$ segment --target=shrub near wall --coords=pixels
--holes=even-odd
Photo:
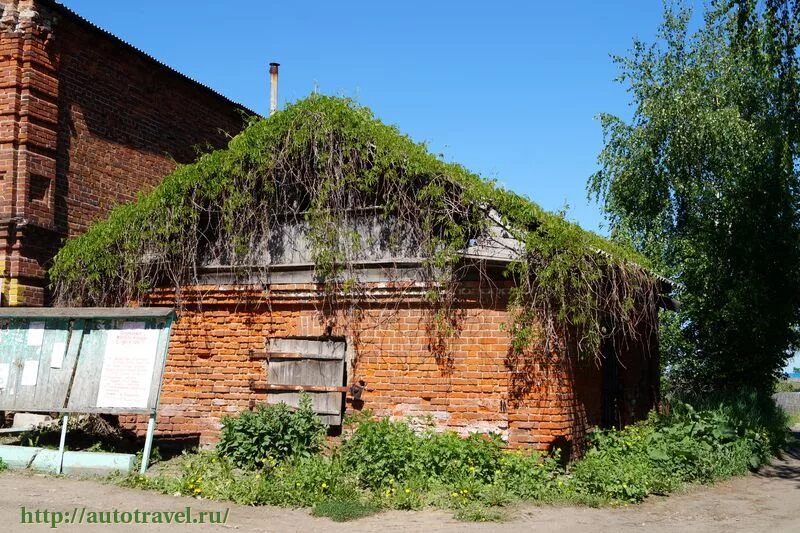
[[[620,431],[614,430],[596,433],[592,447],[585,458],[577,463],[572,470],[572,482],[577,493],[598,495],[611,500],[624,501],[640,501],[651,493],[666,494],[686,483],[708,483],[730,476],[743,474],[762,465],[786,442],[786,418],[772,403],[766,404],[756,396],[743,394],[738,401],[719,404],[713,408],[698,411],[688,404],[676,403],[671,414],[666,416],[651,415],[647,421],[635,424]]]
[[[236,417],[223,417],[221,438],[217,448],[220,454],[230,459],[236,466],[244,468],[259,468],[272,465],[291,457],[305,457],[320,451],[325,436],[326,428],[313,411],[310,397],[304,394],[300,400],[298,409],[293,411],[285,403],[271,404],[258,404],[253,411],[244,411]]]
[[[341,459],[356,473],[364,486],[373,489],[397,482],[403,482],[422,477],[450,484],[468,475],[483,482],[490,482],[500,467],[504,444],[499,436],[473,434],[465,439],[450,431],[439,433],[429,430],[419,435],[404,422],[392,422],[387,419],[368,421],[360,424],[352,436],[346,440],[340,450]]]

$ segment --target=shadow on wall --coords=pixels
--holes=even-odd
[[[429,351],[434,357],[441,375],[445,377],[453,375],[455,365],[453,341],[459,338],[463,329],[464,320],[466,315],[466,310],[462,308],[454,308],[447,310],[431,308],[429,312],[429,319],[426,327],[429,340]]]
[[[76,214],[68,211],[81,203],[97,219],[113,204],[134,199],[138,191],[154,186],[179,163],[191,163],[202,152],[225,145],[232,134],[239,133],[245,124],[244,111],[207,89],[192,83],[103,34],[64,17],[55,29],[56,37],[49,45],[49,53],[57,60],[58,94],[58,132],[56,156],[55,230],[66,235],[70,235]]]
[[[603,343],[603,358],[579,357],[576,341],[569,338],[560,349],[561,353],[542,354],[531,351],[519,353],[510,347],[506,360],[509,376],[509,405],[515,409],[524,409],[527,405],[545,402],[559,409],[563,434],[556,436],[550,446],[550,450],[561,450],[563,461],[582,454],[587,444],[587,431],[594,427],[619,428],[644,418],[658,404],[658,360],[653,337],[642,337],[640,341]]]
[[[540,397],[546,397],[557,390],[563,377],[563,366],[565,366],[565,359],[554,353],[547,354],[533,353],[528,350],[520,352],[512,346],[508,350],[505,363],[509,373],[509,383],[508,396],[510,404],[513,408],[518,408],[533,395]]]

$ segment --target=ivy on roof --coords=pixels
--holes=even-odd
[[[171,283],[177,288],[198,282],[198,268],[209,263],[262,268],[268,274],[260,244],[288,220],[301,221],[306,228],[317,278],[330,294],[358,289],[353,257],[366,245],[355,224],[358,209],[378,207],[388,249],[412,243],[424,265],[431,303],[438,309],[449,309],[461,274],[461,254],[489,231],[488,211],[495,211],[524,248],[507,270],[516,282],[509,305],[515,318],[512,335],[521,352],[537,341],[542,346],[570,331],[584,351],[598,354],[601,340],[621,333],[635,335],[643,321],[653,321],[657,293],[656,280],[640,267],[647,262],[635,253],[542,209],[534,202],[430,153],[425,146],[374,118],[370,110],[347,99],[312,94],[267,119],[255,120],[225,148],[202,156],[195,163],[178,167],[150,192],[141,194],[135,202],[116,207],[106,219],[95,224],[84,234],[65,243],[49,272],[57,302],[72,305],[122,305],[139,299],[157,284]]]

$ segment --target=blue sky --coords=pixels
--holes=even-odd
[[[258,112],[265,113],[268,106],[267,63],[281,62],[280,103],[304,97],[316,87],[323,93],[350,96],[373,109],[377,116],[428,145],[435,151],[532,198],[550,211],[569,206],[568,217],[589,229],[602,231],[599,207],[586,199],[586,178],[596,169],[596,157],[603,143],[597,113],[608,112],[629,116],[628,96],[622,86],[613,82],[616,70],[608,54],[626,52],[635,36],[652,40],[662,13],[662,0],[622,0],[551,2],[402,1],[280,2],[257,0],[138,0],[134,2],[110,2],[106,0],[62,0],[66,6],[173,67]]]

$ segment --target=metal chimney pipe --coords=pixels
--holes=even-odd
[[[270,84],[270,101],[269,116],[273,115],[278,109],[278,71],[279,63],[273,62],[269,64]]]

